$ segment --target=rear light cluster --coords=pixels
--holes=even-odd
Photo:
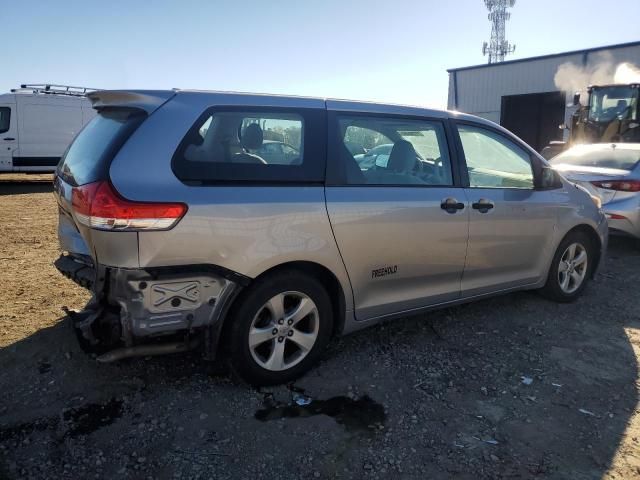
[[[593,185],[599,188],[611,190],[630,192],[640,192],[640,180],[612,180],[610,181],[596,181],[592,182]]]
[[[72,204],[75,215],[79,222],[91,228],[102,230],[132,231],[143,230],[163,230],[171,228],[183,217],[187,210],[187,205],[180,203],[158,203],[130,201],[120,196],[108,181],[100,181],[78,187],[74,187],[72,193]]]

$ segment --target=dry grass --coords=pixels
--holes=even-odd
[[[0,249],[0,348],[11,344],[32,334],[41,328],[53,325],[63,314],[59,306],[64,305],[70,308],[81,308],[88,298],[87,292],[59,274],[52,263],[59,255],[57,236],[57,205],[51,192],[48,184],[16,183],[10,184],[9,177],[3,177],[0,183],[0,200],[2,204],[0,211],[0,230],[1,234]],[[40,181],[47,180],[42,175]]]

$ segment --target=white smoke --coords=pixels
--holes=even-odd
[[[614,83],[621,83],[625,84],[630,83],[640,83],[640,69],[636,66],[626,62],[619,65],[616,70],[614,77]]]
[[[617,83],[640,83],[640,68],[629,63],[615,64],[612,55],[608,52],[603,52],[595,55],[593,60],[589,65],[582,67],[570,62],[565,63],[559,66],[554,78],[554,82],[557,88],[571,94],[577,92],[585,92],[588,85],[599,85]]]

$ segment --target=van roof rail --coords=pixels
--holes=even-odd
[[[21,84],[19,89],[10,89],[12,93],[24,92],[48,94],[52,94],[74,96],[84,96],[88,93],[98,90],[93,88],[51,84]]]

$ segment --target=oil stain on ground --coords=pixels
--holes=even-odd
[[[116,419],[121,417],[123,409],[123,401],[114,398],[103,404],[89,404],[76,408],[71,409],[63,413],[63,419],[70,424],[65,436],[75,437],[79,435],[87,435],[105,426],[113,423]]]
[[[348,431],[373,431],[378,429],[384,422],[386,418],[384,407],[366,395],[356,399],[345,396],[338,396],[325,400],[313,400],[306,405],[286,404],[275,402],[268,393],[265,399],[265,408],[258,410],[255,414],[256,419],[262,421],[276,420],[283,418],[301,418],[319,415],[326,415],[333,418],[339,424],[343,425]]]
[[[38,364],[38,370],[40,374],[44,374],[50,372],[52,367],[50,363],[46,362],[43,361]]]
[[[39,419],[33,422],[29,422],[10,426],[0,426],[0,443],[28,435],[29,435],[35,431],[43,431],[56,426],[58,422],[58,418],[46,418],[42,419]]]

